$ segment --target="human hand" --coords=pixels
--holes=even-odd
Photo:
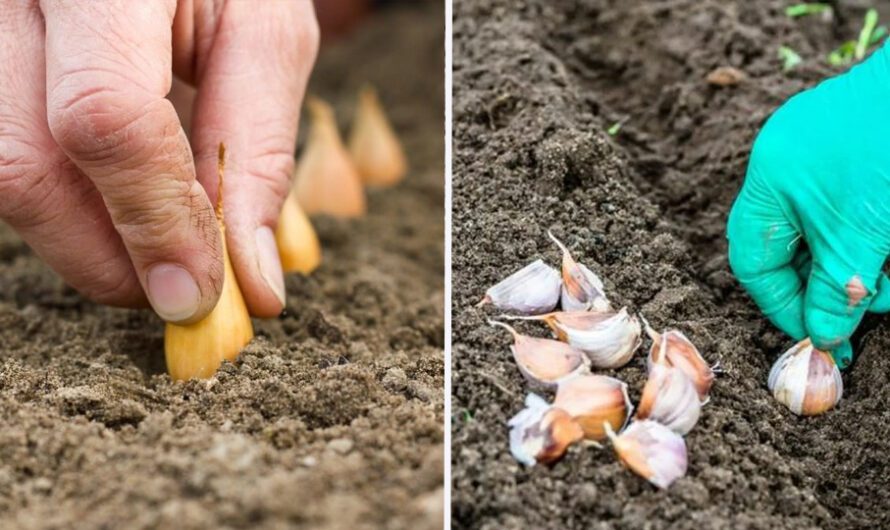
[[[224,199],[228,251],[251,314],[272,317],[284,308],[284,283],[273,232],[289,187],[300,105],[318,47],[318,32],[311,0],[252,2],[240,0],[75,1],[71,0],[0,0],[0,195],[0,216],[67,282],[92,300],[123,307],[150,304],[164,320],[190,323],[204,317],[216,304],[223,280],[221,241],[213,207],[217,196],[216,156],[220,141],[226,144],[228,154]],[[174,76],[197,87],[190,145],[172,104],[165,98]]]
[[[728,224],[729,262],[740,282],[774,324],[797,340],[810,336],[817,348],[831,351],[839,366],[844,368],[853,359],[849,339],[866,311],[884,312],[890,310],[890,283],[881,270],[890,251],[890,110],[890,45],[885,45],[863,63],[789,99],[766,123],[754,144],[744,184],[731,211]]]

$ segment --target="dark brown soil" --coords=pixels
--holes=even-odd
[[[783,15],[787,1],[465,0],[455,3],[454,253],[453,518],[463,528],[872,528],[890,526],[890,414],[890,334],[884,319],[871,317],[856,338],[858,361],[845,375],[846,393],[838,409],[822,417],[801,420],[772,399],[764,384],[770,364],[791,342],[770,325],[734,281],[726,262],[725,218],[742,180],[752,139],[767,116],[787,97],[833,72],[822,58],[843,40],[855,37],[866,2],[841,2],[834,23],[815,17],[792,20]],[[566,241],[575,254],[603,276],[614,302],[644,313],[657,327],[676,326],[688,333],[709,360],[721,360],[727,374],[719,380],[699,424],[689,436],[690,464],[688,476],[661,492],[621,467],[609,450],[576,447],[556,466],[523,469],[508,453],[506,420],[521,409],[526,387],[508,352],[508,337],[484,322],[495,310],[473,307],[488,286],[539,256],[558,265],[558,251],[545,235],[549,227]],[[703,80],[712,69],[728,64],[747,72],[748,80],[730,89],[710,86]],[[614,373],[630,383],[636,400],[644,377],[644,357],[639,353],[629,366]],[[776,49],[785,43],[808,60],[786,75]],[[604,131],[619,120],[625,124],[613,138]],[[890,4],[880,1],[884,21],[890,19]]]
[[[312,91],[336,102],[346,122],[358,87],[367,80],[376,84],[407,149],[413,169],[400,187],[372,194],[368,217],[351,223],[324,220],[318,225],[325,250],[325,264],[311,278],[288,277],[288,307],[284,317],[256,323],[257,338],[234,364],[226,365],[209,381],[174,385],[164,373],[162,323],[148,312],[109,309],[88,303],[66,287],[7,229],[0,226],[0,528],[287,528],[291,527],[368,528],[441,528],[442,515],[444,375],[443,336],[443,26],[441,2],[429,2],[385,14],[353,37],[322,53]]]

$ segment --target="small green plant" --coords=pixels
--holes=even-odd
[[[806,3],[800,3],[786,7],[785,15],[791,18],[795,18],[809,15],[813,15],[825,13],[831,10],[831,6],[825,3]]]
[[[802,62],[802,58],[796,51],[789,47],[783,45],[778,48],[778,55],[783,63],[783,71],[788,72]]]
[[[459,420],[465,423],[470,423],[473,419],[473,414],[470,410],[466,409],[461,409],[457,414]]]
[[[620,121],[613,123],[609,128],[608,126],[607,132],[610,136],[614,136],[617,135],[621,128],[623,124],[624,123]]]
[[[851,64],[854,60],[858,61],[863,59],[871,48],[880,43],[888,35],[888,30],[887,26],[883,25],[878,26],[878,14],[876,10],[872,8],[867,11],[858,39],[845,42],[829,54],[827,58],[828,63],[834,66],[846,66]]]

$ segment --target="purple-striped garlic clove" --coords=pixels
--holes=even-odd
[[[562,253],[562,271],[561,308],[565,311],[608,311],[611,307],[604,291],[604,287],[600,278],[585,266],[576,262],[566,246],[548,230],[548,235],[560,249]]]
[[[557,407],[551,406],[542,398],[534,394],[528,394],[525,401],[526,407],[509,420],[510,434],[510,450],[515,459],[527,466],[532,466],[539,462],[545,464],[554,462],[562,457],[569,446],[583,438],[584,433],[582,429],[567,412]]]
[[[625,308],[618,312],[564,311],[529,317],[515,317],[514,319],[543,321],[549,325],[559,339],[584,352],[587,356],[592,366],[598,368],[617,368],[627,364],[641,343],[641,327],[638,319],[632,315]]]
[[[488,321],[492,325],[502,327],[512,334],[514,341],[511,350],[515,361],[521,372],[533,386],[537,388],[552,389],[561,381],[579,374],[589,371],[589,362],[583,352],[563,342],[550,339],[533,337],[520,334],[512,327],[504,323],[496,321]]]
[[[559,302],[560,295],[561,281],[559,274],[556,270],[538,259],[509,276],[487,290],[485,296],[479,305],[491,304],[500,309],[527,315],[546,313],[553,310]]]
[[[664,425],[680,435],[685,435],[692,429],[699,419],[701,411],[701,402],[697,391],[693,383],[685,373],[677,368],[659,364],[655,364],[650,367],[648,379],[643,389],[635,420],[654,420]]]
[[[622,433],[617,435],[610,427],[606,426],[607,434],[620,461],[628,468],[654,485],[665,490],[676,480],[684,476],[687,470],[688,462],[687,448],[683,437],[656,421],[645,420],[632,422]]]
[[[768,387],[778,401],[790,409],[794,414],[806,416],[818,415],[826,412],[836,406],[843,394],[843,381],[839,370],[831,355],[814,347],[809,339],[804,339],[780,356],[771,369],[768,380]]]
[[[715,369],[718,365],[709,365],[695,346],[682,332],[670,329],[662,333],[656,332],[643,317],[644,325],[646,332],[653,341],[648,358],[648,364],[650,371],[653,364],[660,364],[677,368],[684,372],[692,381],[703,403],[707,402],[710,389],[715,379]]]
[[[585,439],[597,441],[606,439],[605,423],[617,431],[624,427],[633,411],[633,406],[629,398],[626,383],[614,378],[600,375],[581,375],[559,382],[553,406],[566,411],[583,428]]]

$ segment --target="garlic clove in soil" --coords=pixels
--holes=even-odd
[[[308,275],[320,265],[322,255],[320,243],[310,220],[302,210],[293,191],[286,199],[282,209],[275,235],[283,270],[287,273],[295,272]]]
[[[776,399],[798,415],[809,416],[822,414],[835,406],[841,399],[843,392],[843,381],[839,370],[831,355],[814,347],[809,339],[804,339],[780,356],[771,369],[768,380],[768,387]]]
[[[479,305],[490,303],[500,309],[507,310],[527,315],[545,313],[553,310],[559,301],[561,280],[557,271],[538,259],[509,276],[487,290],[485,296]]]
[[[491,325],[502,327],[507,330],[513,335],[514,343],[510,349],[521,372],[531,384],[537,388],[553,388],[561,381],[578,374],[589,370],[589,362],[582,352],[563,342],[551,339],[531,337],[520,334],[512,327],[501,322],[489,321]]]
[[[401,181],[407,170],[407,161],[401,145],[386,116],[375,90],[367,85],[361,91],[354,121],[348,144],[350,153],[357,169],[364,183],[370,186],[391,186]]]
[[[565,311],[606,311],[610,309],[610,304],[605,295],[603,284],[599,277],[585,266],[576,262],[571,255],[567,247],[548,230],[548,235],[562,251],[562,273],[563,283],[561,291],[561,308]]]
[[[701,411],[701,402],[697,391],[693,383],[685,373],[677,368],[656,364],[650,367],[648,379],[644,387],[635,419],[640,420],[650,419],[659,422],[680,435],[685,435],[692,429],[699,419]]]
[[[358,217],[366,213],[366,202],[363,186],[359,175],[341,139],[332,107],[318,98],[308,98],[306,104],[311,120],[311,129],[303,155],[298,162],[295,174],[294,191],[302,208],[308,215],[323,214],[344,218]]]
[[[562,457],[569,446],[583,438],[584,433],[580,425],[575,422],[567,412],[559,408],[550,406],[542,397],[529,393],[525,400],[526,408],[509,420],[511,453],[519,462],[532,467],[536,462],[551,463]]]
[[[620,461],[627,467],[659,488],[666,489],[676,480],[685,475],[688,465],[687,447],[683,437],[661,424],[650,420],[632,422],[619,436],[607,424],[606,432]]]
[[[564,311],[529,317],[511,317],[515,319],[541,320],[548,324],[559,339],[564,341],[585,353],[595,368],[616,368],[627,364],[640,344],[641,327],[637,318],[631,315],[624,308],[618,312]]]
[[[171,378],[175,380],[202,379],[211,377],[225,360],[233,361],[253,337],[252,324],[227,251],[225,226],[222,206],[225,147],[220,144],[218,168],[219,181],[217,217],[221,232],[224,263],[223,288],[216,306],[207,317],[193,324],[182,325],[167,323],[165,329],[165,352],[167,368]]]
[[[633,406],[628,395],[626,383],[614,378],[600,375],[581,375],[560,381],[553,406],[566,411],[583,429],[585,438],[591,440],[602,440],[606,438],[605,423],[617,431],[624,427],[633,410]]]
[[[659,334],[643,319],[646,332],[653,342],[648,359],[649,369],[655,364],[675,367],[684,372],[692,381],[695,386],[701,400],[707,402],[710,389],[716,376],[714,366],[709,365],[695,346],[682,332],[675,330],[668,330],[663,333]]]

